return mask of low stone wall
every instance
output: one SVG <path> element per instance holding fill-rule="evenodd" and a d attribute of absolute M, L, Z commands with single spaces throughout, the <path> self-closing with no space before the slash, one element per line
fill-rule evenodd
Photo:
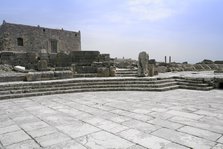
<path fill-rule="evenodd" d="M 71 71 L 47 71 L 43 72 L 29 72 L 26 76 L 26 81 L 36 81 L 49 80 L 58 79 L 73 78 L 73 72 Z"/>
<path fill-rule="evenodd" d="M 110 61 L 110 57 L 109 54 L 102 54 L 101 55 L 99 51 L 72 51 L 72 52 L 68 54 L 64 53 L 59 53 L 55 54 L 51 53 L 52 54 L 47 53 L 43 53 L 45 49 L 41 49 L 39 53 L 21 53 L 9 51 L 4 51 L 0 52 L 0 64 L 5 64 L 14 65 L 12 66 L 18 65 L 26 67 L 28 69 L 33 69 L 40 70 L 45 67 L 70 67 L 72 63 L 73 64 L 77 64 L 81 66 L 90 66 L 95 62 L 105 62 Z"/>
<path fill-rule="evenodd" d="M 157 65 L 157 68 L 158 72 L 162 73 L 166 72 L 181 71 L 213 71 L 217 70 L 218 71 L 223 70 L 223 64 L 185 64 L 173 63 L 169 64 L 161 63 Z"/>

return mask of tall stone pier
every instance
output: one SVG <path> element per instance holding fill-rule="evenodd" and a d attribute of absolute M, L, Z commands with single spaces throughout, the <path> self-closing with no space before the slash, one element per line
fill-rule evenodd
<path fill-rule="evenodd" d="M 140 52 L 138 58 L 138 76 L 141 77 L 147 77 L 149 75 L 148 64 L 149 56 L 146 52 L 142 51 L 144 52 Z"/>

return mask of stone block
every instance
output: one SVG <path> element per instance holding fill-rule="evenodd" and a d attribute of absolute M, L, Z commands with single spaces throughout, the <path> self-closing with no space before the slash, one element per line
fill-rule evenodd
<path fill-rule="evenodd" d="M 72 64 L 71 66 L 71 70 L 73 73 L 74 74 L 78 73 L 77 72 L 76 68 L 76 64 Z"/>
<path fill-rule="evenodd" d="M 29 72 L 26 76 L 26 80 L 29 81 L 36 81 L 47 80 L 54 79 L 54 72 L 52 71 L 48 71 L 44 72 Z"/>
<path fill-rule="evenodd" d="M 59 53 L 58 53 L 55 60 L 56 62 L 56 66 L 59 67 L 64 67 L 71 66 L 72 62 L 72 58 L 71 55 L 66 54 L 66 53 L 61 52 Z"/>
<path fill-rule="evenodd" d="M 150 77 L 154 76 L 155 66 L 154 64 L 148 64 L 149 75 Z"/>
<path fill-rule="evenodd" d="M 48 62 L 49 58 L 49 55 L 46 49 L 41 49 L 39 53 L 39 56 L 40 60 L 47 60 Z"/>
<path fill-rule="evenodd" d="M 109 68 L 110 74 L 110 76 L 113 77 L 116 75 L 116 68 L 112 66 Z"/>
<path fill-rule="evenodd" d="M 80 66 L 76 65 L 76 72 L 79 73 L 97 73 L 97 67 L 89 66 Z"/>
<path fill-rule="evenodd" d="M 48 64 L 47 60 L 39 60 L 37 64 L 37 70 L 41 71 L 45 71 L 49 69 L 46 68 L 48 68 Z"/>
<path fill-rule="evenodd" d="M 163 73 L 167 72 L 167 67 L 165 66 L 159 66 L 158 65 L 157 70 L 159 73 Z"/>
<path fill-rule="evenodd" d="M 15 71 L 22 72 L 26 72 L 26 71 L 25 67 L 21 66 L 15 66 L 14 69 Z"/>
<path fill-rule="evenodd" d="M 41 79 L 41 74 L 39 73 L 29 72 L 26 76 L 26 80 L 29 81 L 40 81 Z"/>
<path fill-rule="evenodd" d="M 55 71 L 54 73 L 54 77 L 58 79 L 72 78 L 73 78 L 73 72 L 71 71 Z"/>
<path fill-rule="evenodd" d="M 97 69 L 97 76 L 100 77 L 109 77 L 110 75 L 110 73 L 109 68 L 103 67 L 101 67 Z"/>
<path fill-rule="evenodd" d="M 72 59 L 72 63 L 83 65 L 91 65 L 93 62 L 98 61 L 100 53 L 99 51 L 72 51 L 70 54 L 70 55 Z"/>

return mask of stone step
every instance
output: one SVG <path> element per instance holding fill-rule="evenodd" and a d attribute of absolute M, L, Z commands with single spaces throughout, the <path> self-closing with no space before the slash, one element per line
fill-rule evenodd
<path fill-rule="evenodd" d="M 137 74 L 137 71 L 116 71 L 116 74 Z"/>
<path fill-rule="evenodd" d="M 64 90 L 48 91 L 40 92 L 36 92 L 21 94 L 22 93 L 14 94 L 0 95 L 0 99 L 6 99 L 17 98 L 33 96 L 51 95 L 54 94 L 72 93 L 77 92 L 87 92 L 104 91 L 166 91 L 176 89 L 180 88 L 179 87 L 178 85 L 173 85 L 175 86 L 170 86 L 159 88 L 131 88 L 127 87 L 115 88 L 92 88 L 76 89 Z"/>
<path fill-rule="evenodd" d="M 214 87 L 212 86 L 201 87 L 197 86 L 193 86 L 183 85 L 179 85 L 179 88 L 184 89 L 198 90 L 201 90 L 206 91 L 214 89 Z"/>
<path fill-rule="evenodd" d="M 143 82 L 94 82 L 96 83 L 92 82 L 81 83 L 64 84 L 50 84 L 44 85 L 38 84 L 40 85 L 30 86 L 22 85 L 18 87 L 14 86 L 2 88 L 1 87 L 0 94 L 5 92 L 10 93 L 10 91 L 15 90 L 26 90 L 39 89 L 45 89 L 59 87 L 63 88 L 67 87 L 90 86 L 105 86 L 109 85 L 118 86 L 127 86 L 125 85 L 132 86 L 150 86 L 163 85 L 167 85 L 176 84 L 178 83 L 174 81 L 170 82 L 172 81 L 158 82 L 159 81 L 155 82 L 149 82 L 151 83 Z"/>
<path fill-rule="evenodd" d="M 78 78 L 85 77 L 83 78 L 88 77 L 97 77 L 97 73 L 82 73 L 84 74 L 78 73 L 80 74 L 74 74 L 73 76 L 74 78 Z"/>
<path fill-rule="evenodd" d="M 95 84 L 85 84 L 73 86 L 54 86 L 48 87 L 44 86 L 40 88 L 24 88 L 11 90 L 1 91 L 0 92 L 1 95 L 10 94 L 22 93 L 37 92 L 41 92 L 47 90 L 47 91 L 56 90 L 65 90 L 74 89 L 91 88 L 120 88 L 124 87 L 133 88 L 160 88 L 164 87 L 177 85 L 177 82 L 168 82 L 168 83 L 150 84 Z"/>
<path fill-rule="evenodd" d="M 176 81 L 181 82 L 195 83 L 204 83 L 203 78 L 202 80 L 194 79 L 190 79 L 186 78 L 188 79 L 182 78 L 178 79 L 176 79 Z"/>
<path fill-rule="evenodd" d="M 20 75 L 16 74 L 12 75 L 11 74 L 7 76 L 2 75 L 4 76 L 0 76 L 0 82 L 7 82 L 20 81 L 24 81 L 25 79 L 25 74 L 18 74 Z"/>
<path fill-rule="evenodd" d="M 116 71 L 116 75 L 114 76 L 119 77 L 136 77 L 137 75 L 137 69 L 117 69 Z"/>
<path fill-rule="evenodd" d="M 114 76 L 119 77 L 137 77 L 137 74 L 117 74 Z"/>
<path fill-rule="evenodd" d="M 178 85 L 182 85 L 185 86 L 183 85 L 188 86 L 193 86 L 202 87 L 206 87 L 211 86 L 209 84 L 205 83 L 198 83 L 184 82 L 179 82 L 178 80 Z"/>
<path fill-rule="evenodd" d="M 136 72 L 139 70 L 137 69 L 119 69 L 119 68 L 115 70 L 118 72 L 122 72 L 123 71 L 128 72 L 126 71 Z"/>
<path fill-rule="evenodd" d="M 213 89 L 213 86 L 201 80 L 185 79 L 173 77 L 171 78 L 133 78 L 135 77 L 129 78 L 120 78 L 83 78 L 73 79 L 55 80 L 47 81 L 25 82 L 20 82 L 0 83 L 0 99 L 12 98 L 28 96 L 35 96 L 52 94 L 63 93 L 73 92 L 98 91 L 163 91 L 180 88 L 186 89 L 203 90 L 209 90 Z"/>
<path fill-rule="evenodd" d="M 152 84 L 161 83 L 172 82 L 176 80 L 174 79 L 164 79 L 160 80 L 152 79 L 115 79 L 96 79 L 88 80 L 90 79 L 85 80 L 84 79 L 80 80 L 70 80 L 48 81 L 29 82 L 22 82 L 6 84 L 0 84 L 0 91 L 9 90 L 7 89 L 22 88 L 26 87 L 29 88 L 41 88 L 45 86 L 48 87 L 55 85 L 53 86 L 69 86 L 87 84 Z"/>

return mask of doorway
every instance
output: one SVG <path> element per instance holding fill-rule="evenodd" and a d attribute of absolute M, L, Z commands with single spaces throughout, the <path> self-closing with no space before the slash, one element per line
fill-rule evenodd
<path fill-rule="evenodd" d="M 51 39 L 51 52 L 53 53 L 57 53 L 57 45 L 58 41 L 53 39 L 52 41 Z"/>

